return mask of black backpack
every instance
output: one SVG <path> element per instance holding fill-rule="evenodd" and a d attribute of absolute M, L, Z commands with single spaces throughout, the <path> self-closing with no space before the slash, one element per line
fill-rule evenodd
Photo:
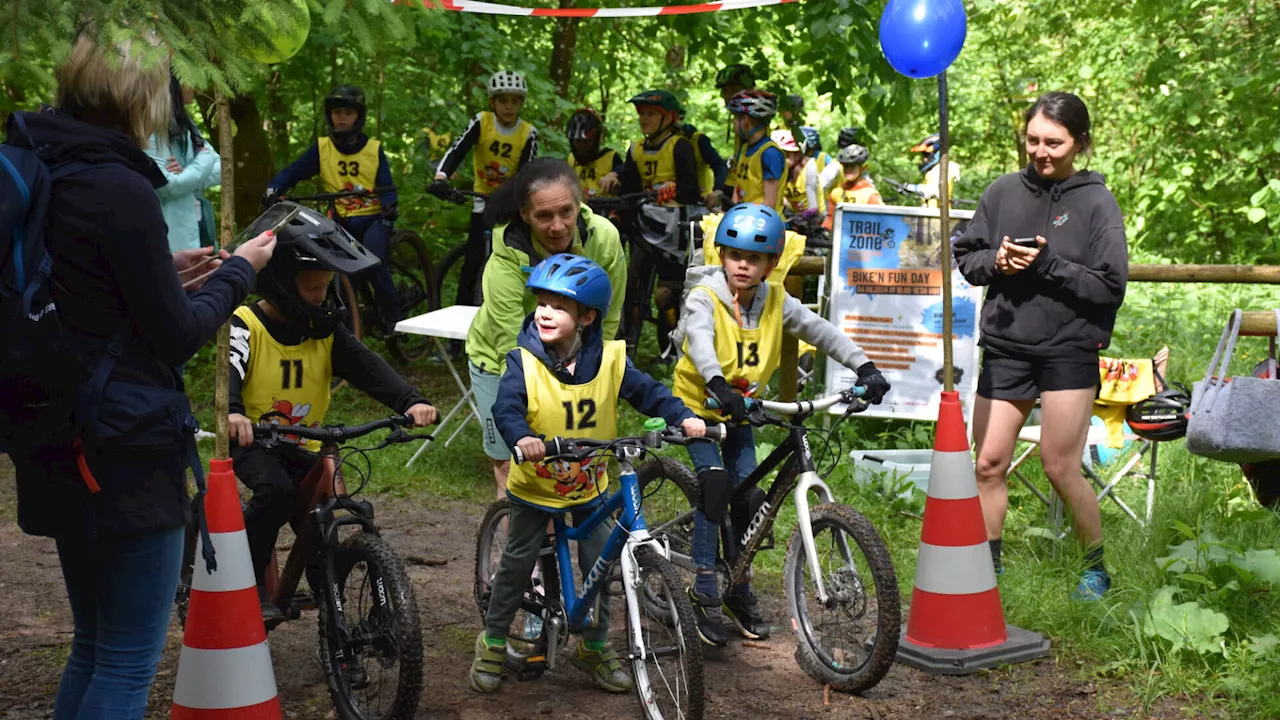
<path fill-rule="evenodd" d="M 77 385 L 83 380 L 84 370 L 64 343 L 62 327 L 49 285 L 52 266 L 46 235 L 51 187 L 55 182 L 94 166 L 79 161 L 47 166 L 36 150 L 5 144 L 0 145 L 0 337 L 4 338 L 0 352 L 0 449 L 11 444 L 43 444 L 67 440 Z M 22 113 L 13 113 L 10 119 L 10 143 L 16 140 L 33 147 Z"/>

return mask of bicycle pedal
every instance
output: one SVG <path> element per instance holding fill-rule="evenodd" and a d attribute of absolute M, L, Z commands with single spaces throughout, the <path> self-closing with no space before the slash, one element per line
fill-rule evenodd
<path fill-rule="evenodd" d="M 317 606 L 314 594 L 310 592 L 302 592 L 300 591 L 295 593 L 291 602 L 291 607 L 295 612 L 312 610 L 316 609 Z"/>
<path fill-rule="evenodd" d="M 773 529 L 771 529 L 763 538 L 757 550 L 770 550 L 775 548 L 775 538 Z"/>
<path fill-rule="evenodd" d="M 517 680 L 521 682 L 526 682 L 538 680 L 546 671 L 548 667 L 545 655 L 538 655 L 534 656 L 530 656 L 516 673 Z"/>

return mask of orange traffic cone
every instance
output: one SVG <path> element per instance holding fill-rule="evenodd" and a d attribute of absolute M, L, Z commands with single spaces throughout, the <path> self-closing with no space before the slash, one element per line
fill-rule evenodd
<path fill-rule="evenodd" d="M 1048 655 L 1051 643 L 1042 636 L 1005 623 L 983 518 L 958 392 L 943 392 L 937 427 L 911 606 L 897 655 L 898 662 L 939 674 L 960 675 L 995 666 L 1030 660 Z"/>
<path fill-rule="evenodd" d="M 279 720 L 281 713 L 240 503 L 231 460 L 212 460 L 204 506 L 211 544 L 217 549 L 217 570 L 210 573 L 197 553 L 183 642 L 175 685 L 171 713 L 172 720 Z"/>

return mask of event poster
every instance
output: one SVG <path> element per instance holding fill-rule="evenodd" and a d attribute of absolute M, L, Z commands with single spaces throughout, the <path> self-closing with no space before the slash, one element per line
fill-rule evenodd
<path fill-rule="evenodd" d="M 869 407 L 867 415 L 912 420 L 937 420 L 943 381 L 941 235 L 937 208 L 841 204 L 836 211 L 832 249 L 828 319 L 858 344 L 892 384 L 892 389 L 882 405 Z M 978 369 L 977 323 L 984 290 L 970 285 L 952 265 L 954 387 L 959 391 L 966 418 L 970 416 Z M 857 380 L 855 372 L 829 361 L 826 380 L 827 388 L 849 387 Z M 972 217 L 972 211 L 951 210 L 952 238 L 958 238 Z"/>

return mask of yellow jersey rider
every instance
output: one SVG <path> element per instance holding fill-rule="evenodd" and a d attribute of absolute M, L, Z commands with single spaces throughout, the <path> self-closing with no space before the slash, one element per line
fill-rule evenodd
<path fill-rule="evenodd" d="M 456 172 L 468 152 L 472 153 L 474 176 L 473 191 L 482 195 L 490 195 L 525 164 L 537 156 L 537 130 L 520 116 L 528 91 L 524 76 L 517 72 L 501 70 L 489 77 L 487 87 L 490 109 L 477 113 L 463 132 L 444 155 L 428 191 L 439 198 L 447 196 L 449 189 L 448 178 Z M 480 296 L 479 281 L 490 250 L 484 236 L 489 229 L 484 219 L 485 197 L 478 197 L 473 199 L 473 209 L 455 304 L 479 305 Z"/>
<path fill-rule="evenodd" d="M 602 148 L 603 124 L 599 115 L 592 108 L 581 108 L 570 117 L 566 127 L 566 136 L 570 143 L 571 153 L 568 162 L 578 176 L 585 196 L 589 198 L 604 195 L 614 195 L 620 183 L 619 177 L 624 163 L 621 155 L 612 149 Z"/>
<path fill-rule="evenodd" d="M 866 164 L 869 158 L 869 151 L 861 145 L 853 144 L 840 149 L 837 159 L 842 170 L 843 183 L 830 191 L 827 205 L 831 210 L 824 222 L 824 228 L 832 229 L 834 210 L 840 203 L 883 205 L 883 201 L 874 183 L 866 172 Z"/>
<path fill-rule="evenodd" d="M 271 180 L 262 200 L 263 209 L 274 204 L 299 182 L 320 175 L 327 192 L 389 188 L 375 196 L 343 198 L 335 203 L 342 226 L 382 261 L 387 258 L 393 224 L 398 215 L 397 197 L 388 162 L 379 142 L 363 133 L 367 112 L 364 93 L 358 86 L 342 85 L 333 88 L 324 101 L 328 137 L 321 137 L 294 162 L 282 170 Z M 399 299 L 390 270 L 383 261 L 367 270 L 367 276 L 375 292 L 375 299 L 385 334 L 391 334 L 400 316 Z"/>
<path fill-rule="evenodd" d="M 782 184 L 785 179 L 786 161 L 783 152 L 769 137 L 770 122 L 776 114 L 777 102 L 774 94 L 759 90 L 744 90 L 731 98 L 726 107 L 732 115 L 735 133 L 741 141 L 731 166 L 730 176 L 734 186 L 732 204 L 736 205 L 745 202 L 763 204 L 780 213 L 783 199 Z"/>
<path fill-rule="evenodd" d="M 911 148 L 910 152 L 920 154 L 921 161 L 918 167 L 924 175 L 923 182 L 918 184 L 908 184 L 904 187 L 921 196 L 923 205 L 937 208 L 940 195 L 940 164 L 941 153 L 940 136 L 936 133 L 928 136 Z M 954 188 L 961 175 L 961 166 L 952 159 L 948 164 L 948 186 L 950 193 L 954 198 Z"/>
<path fill-rule="evenodd" d="M 659 195 L 658 204 L 672 206 L 697 204 L 701 201 L 696 155 L 693 145 L 679 130 L 677 121 L 680 105 L 674 95 L 664 90 L 650 90 L 637 95 L 628 101 L 635 106 L 643 139 L 632 143 L 628 150 L 621 177 L 623 194 L 655 191 Z"/>

